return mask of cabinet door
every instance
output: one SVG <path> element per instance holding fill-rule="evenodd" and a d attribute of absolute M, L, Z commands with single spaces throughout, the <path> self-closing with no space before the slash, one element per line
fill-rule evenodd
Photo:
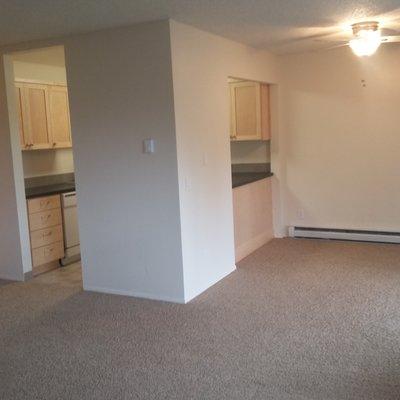
<path fill-rule="evenodd" d="M 231 98 L 231 140 L 262 140 L 261 127 L 261 111 L 260 88 L 260 84 L 256 82 L 236 82 L 230 84 Z"/>
<path fill-rule="evenodd" d="M 51 86 L 49 89 L 49 106 L 50 124 L 52 144 L 52 148 L 63 148 L 72 146 L 71 137 L 69 107 L 67 87 L 59 86 Z"/>
<path fill-rule="evenodd" d="M 29 149 L 30 143 L 30 142 L 27 130 L 25 125 L 26 123 L 23 118 L 23 111 L 22 106 L 23 108 L 22 98 L 23 88 L 21 84 L 16 83 L 15 85 L 16 97 L 16 107 L 18 115 L 19 130 L 20 138 L 20 142 L 22 150 L 24 150 Z"/>
<path fill-rule="evenodd" d="M 271 133 L 270 110 L 270 86 L 266 84 L 262 84 L 261 87 L 261 132 L 263 140 L 267 140 L 271 139 Z"/>
<path fill-rule="evenodd" d="M 48 116 L 47 93 L 48 89 L 46 85 L 32 84 L 24 84 L 22 95 L 23 111 L 23 122 L 27 129 L 30 144 L 29 148 L 30 150 L 41 149 L 47 149 L 51 147 L 50 134 Z"/>

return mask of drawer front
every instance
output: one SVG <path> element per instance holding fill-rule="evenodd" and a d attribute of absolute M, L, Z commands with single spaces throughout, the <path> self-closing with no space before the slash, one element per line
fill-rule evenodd
<path fill-rule="evenodd" d="M 64 249 L 63 242 L 59 242 L 38 248 L 32 250 L 32 262 L 34 267 L 54 261 L 59 259 L 64 256 Z"/>
<path fill-rule="evenodd" d="M 58 225 L 61 225 L 62 221 L 61 213 L 61 209 L 52 209 L 54 210 L 45 211 L 29 215 L 29 219 L 30 231 L 35 231 L 41 229 Z"/>
<path fill-rule="evenodd" d="M 53 195 L 51 196 L 41 197 L 28 200 L 28 213 L 30 214 L 61 207 L 60 196 L 61 195 Z"/>
<path fill-rule="evenodd" d="M 58 225 L 53 227 L 39 230 L 32 232 L 30 236 L 31 240 L 31 248 L 33 249 L 54 243 L 56 242 L 63 241 L 63 236 L 62 225 Z"/>

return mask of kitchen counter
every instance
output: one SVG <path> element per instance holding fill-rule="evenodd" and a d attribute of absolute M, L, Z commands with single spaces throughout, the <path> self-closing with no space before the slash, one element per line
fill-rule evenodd
<path fill-rule="evenodd" d="M 234 188 L 248 184 L 253 182 L 273 176 L 273 172 L 251 172 L 247 173 L 232 173 L 232 187 Z"/>
<path fill-rule="evenodd" d="M 39 197 L 75 191 L 75 182 L 73 172 L 68 174 L 64 174 L 45 176 L 30 178 L 25 178 L 25 188 L 26 198 L 28 199 L 36 197 Z"/>
<path fill-rule="evenodd" d="M 57 184 L 52 184 L 44 186 L 35 187 L 27 188 L 25 189 L 26 197 L 27 199 L 44 196 L 69 192 L 75 191 L 75 183 L 61 183 Z"/>
<path fill-rule="evenodd" d="M 267 178 L 273 176 L 273 174 L 270 170 L 270 163 L 264 164 L 236 164 L 232 165 L 232 187 L 235 188 L 241 186 Z"/>

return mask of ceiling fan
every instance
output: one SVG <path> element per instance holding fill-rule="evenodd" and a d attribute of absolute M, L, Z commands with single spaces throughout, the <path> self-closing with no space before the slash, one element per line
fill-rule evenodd
<path fill-rule="evenodd" d="M 357 56 L 370 56 L 375 53 L 381 44 L 388 43 L 400 42 L 400 32 L 395 31 L 388 29 L 381 29 L 378 21 L 365 21 L 363 22 L 358 22 L 351 25 L 352 33 L 353 35 L 351 39 L 343 42 L 338 46 L 344 46 L 348 45 Z"/>

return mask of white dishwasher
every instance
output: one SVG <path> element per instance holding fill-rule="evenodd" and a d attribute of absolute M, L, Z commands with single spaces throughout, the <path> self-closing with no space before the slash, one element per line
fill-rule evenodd
<path fill-rule="evenodd" d="M 61 196 L 62 202 L 63 225 L 64 233 L 64 239 L 65 255 L 61 262 L 62 265 L 66 265 L 76 261 L 80 260 L 80 250 L 79 231 L 78 227 L 77 204 L 77 198 L 75 190 L 74 192 L 63 193 Z"/>

